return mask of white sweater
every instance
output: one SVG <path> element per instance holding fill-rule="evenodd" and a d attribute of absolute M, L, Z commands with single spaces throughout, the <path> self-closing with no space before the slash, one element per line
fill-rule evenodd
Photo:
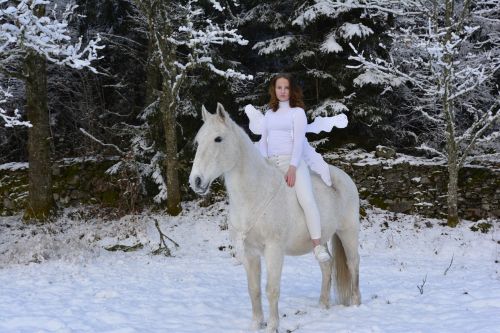
<path fill-rule="evenodd" d="M 264 126 L 262 136 L 262 140 L 260 140 L 260 150 L 263 156 L 267 157 L 275 155 L 291 155 L 290 165 L 297 167 L 302 157 L 302 152 L 304 144 L 307 123 L 307 119 L 304 110 L 299 107 L 290 108 L 289 101 L 281 102 L 280 100 L 278 109 L 275 113 L 271 109 L 266 112 L 264 119 Z"/>

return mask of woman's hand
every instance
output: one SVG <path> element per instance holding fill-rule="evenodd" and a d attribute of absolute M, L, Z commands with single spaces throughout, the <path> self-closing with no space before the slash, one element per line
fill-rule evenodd
<path fill-rule="evenodd" d="M 286 174 L 285 175 L 285 180 L 287 183 L 289 187 L 293 187 L 295 183 L 296 177 L 296 167 L 292 165 L 290 165 L 288 170 Z"/>

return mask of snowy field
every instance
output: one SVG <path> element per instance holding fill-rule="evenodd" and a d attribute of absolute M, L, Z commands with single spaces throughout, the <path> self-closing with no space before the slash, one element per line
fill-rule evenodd
<path fill-rule="evenodd" d="M 244 268 L 232 257 L 226 224 L 226 205 L 223 201 L 204 209 L 193 202 L 184 205 L 184 213 L 179 217 L 148 214 L 111 219 L 101 218 L 95 208 L 67 210 L 59 221 L 49 226 L 23 226 L 17 217 L 0 217 L 0 332 L 175 332 L 250 332 L 251 307 L 247 292 Z M 456 230 L 441 226 L 442 221 L 369 209 L 367 217 L 362 220 L 360 281 L 363 304 L 358 307 L 333 306 L 327 310 L 319 308 L 320 271 L 312 255 L 286 258 L 284 267 L 280 305 L 280 332 L 485 332 L 500 332 L 500 221 L 488 221 L 494 225 L 488 233 L 474 232 L 469 228 L 476 223 L 465 221 Z M 169 242 L 173 257 L 151 254 L 158 246 L 159 235 L 154 225 L 154 219 L 158 220 L 162 231 L 181 246 L 177 249 Z M 143 248 L 133 252 L 110 252 L 103 248 L 118 244 L 129 245 L 143 244 Z M 264 296 L 264 310 L 267 314 L 267 301 Z"/>

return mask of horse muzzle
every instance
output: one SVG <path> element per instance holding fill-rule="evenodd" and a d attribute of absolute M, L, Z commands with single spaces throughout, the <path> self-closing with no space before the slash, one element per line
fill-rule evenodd
<path fill-rule="evenodd" d="M 190 186 L 192 190 L 196 193 L 200 195 L 205 195 L 208 193 L 211 183 L 212 182 L 204 182 L 200 176 L 194 176 L 190 177 Z"/>

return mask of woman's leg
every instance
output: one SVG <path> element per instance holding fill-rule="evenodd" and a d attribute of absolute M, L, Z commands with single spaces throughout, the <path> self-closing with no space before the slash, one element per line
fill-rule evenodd
<path fill-rule="evenodd" d="M 315 255 L 319 261 L 326 261 L 330 259 L 330 257 L 326 251 L 325 247 L 321 246 L 321 227 L 319 210 L 314 197 L 309 170 L 305 163 L 301 161 L 296 171 L 295 190 L 299 203 L 304 211 L 306 222 L 311 237 Z M 290 157 L 289 155 L 283 155 L 279 156 L 275 156 L 268 158 L 284 173 L 286 173 L 289 167 Z"/>
<path fill-rule="evenodd" d="M 307 225 L 314 246 L 319 245 L 321 236 L 321 230 L 320 215 L 313 192 L 309 171 L 305 163 L 301 161 L 297 167 L 295 184 L 297 197 L 300 204 L 304 211 Z"/>
<path fill-rule="evenodd" d="M 321 243 L 321 230 L 320 215 L 313 192 L 309 170 L 303 161 L 301 161 L 296 172 L 296 179 L 295 184 L 297 197 L 305 213 L 307 226 L 312 240 L 314 255 L 319 262 L 325 262 L 330 260 L 330 256 L 327 252 L 325 247 Z"/>

